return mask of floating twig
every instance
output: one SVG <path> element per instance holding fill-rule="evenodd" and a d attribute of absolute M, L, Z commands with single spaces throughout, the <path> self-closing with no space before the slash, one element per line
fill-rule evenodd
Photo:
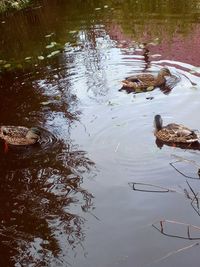
<path fill-rule="evenodd" d="M 115 154 L 117 152 L 120 145 L 120 143 L 118 143 L 115 149 Z"/>
<path fill-rule="evenodd" d="M 187 178 L 192 179 L 198 179 L 199 181 L 200 177 L 195 177 L 189 176 L 185 174 L 179 170 L 174 166 L 174 163 L 181 162 L 179 161 L 174 161 L 176 162 L 171 162 L 169 163 L 178 173 Z"/>
<path fill-rule="evenodd" d="M 191 203 L 192 208 L 194 209 L 196 213 L 200 216 L 200 212 L 199 209 L 196 208 L 193 203 L 195 199 L 196 198 L 194 198 Z"/>
<path fill-rule="evenodd" d="M 184 189 L 185 196 L 189 199 L 192 200 L 192 198 L 187 190 L 188 189 Z"/>
<path fill-rule="evenodd" d="M 194 196 L 194 199 L 191 201 L 193 202 L 195 198 L 197 204 L 198 210 L 199 208 L 199 201 L 197 197 L 198 193 L 195 193 L 194 191 L 187 180 L 186 181 L 186 182 L 188 185 L 190 189 Z"/>
<path fill-rule="evenodd" d="M 174 157 L 178 160 L 175 162 L 183 162 L 184 161 L 190 163 L 194 165 L 199 169 L 200 168 L 200 164 L 199 164 L 194 160 L 187 159 L 183 157 L 175 155 L 176 154 L 172 154 L 170 155 Z"/>
<path fill-rule="evenodd" d="M 195 246 L 199 245 L 199 243 L 197 242 L 195 243 L 194 243 L 188 246 L 186 246 L 182 248 L 172 251 L 168 253 L 164 256 L 154 261 L 154 263 L 157 263 L 167 258 L 180 252 L 182 252 Z"/>
<path fill-rule="evenodd" d="M 146 192 L 161 193 L 176 192 L 178 191 L 175 191 L 177 190 L 171 189 L 157 185 L 146 183 L 141 183 L 133 182 L 129 183 L 129 184 L 135 192 L 136 191 Z M 152 190 L 148 189 L 140 189 L 135 187 L 138 186 L 144 186 L 151 187 L 156 188 Z"/>
<path fill-rule="evenodd" d="M 174 237 L 184 239 L 195 240 L 199 240 L 200 238 L 200 236 L 198 237 L 191 237 L 191 229 L 198 230 L 200 235 L 200 228 L 200 227 L 193 225 L 180 222 L 171 220 L 161 220 L 152 224 L 153 227 L 157 230 L 164 235 L 171 237 Z M 165 232 L 165 224 L 168 223 L 178 225 L 186 226 L 187 231 L 187 236 L 176 235 L 174 234 L 169 234 Z M 160 227 L 160 229 L 157 225 L 155 225 L 159 223 Z"/>

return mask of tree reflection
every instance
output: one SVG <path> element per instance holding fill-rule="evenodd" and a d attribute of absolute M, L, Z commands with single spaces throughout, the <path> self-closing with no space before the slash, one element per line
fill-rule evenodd
<path fill-rule="evenodd" d="M 106 28 L 111 36 L 116 39 L 124 40 L 124 35 L 129 36 L 131 40 L 142 42 L 150 42 L 158 37 L 168 43 L 178 32 L 187 36 L 199 21 L 200 4 L 197 0 L 188 1 L 184 0 L 178 1 L 166 0 L 154 1 L 143 0 L 117 1 L 110 0 L 88 1 L 84 1 L 78 0 L 75 2 L 71 0 L 67 1 L 61 0 L 41 0 L 39 7 L 37 1 L 33 7 L 28 10 L 21 11 L 14 14 L 6 14 L 0 16 L 2 21 L 6 20 L 6 24 L 0 22 L 0 32 L 2 39 L 0 43 L 1 60 L 5 61 L 1 67 L 7 62 L 16 68 L 26 68 L 30 62 L 38 63 L 38 56 L 42 55 L 46 57 L 48 54 L 46 47 L 51 41 L 57 41 L 63 48 L 66 42 L 77 43 L 79 32 L 90 29 L 91 27 L 95 29 L 99 25 Z M 95 12 L 97 6 L 101 7 L 101 12 Z M 31 56 L 31 59 L 29 63 L 24 59 Z M 75 30 L 76 34 L 69 34 Z M 21 27 L 14 27 L 19 24 Z M 104 8 L 105 4 L 108 8 Z"/>
<path fill-rule="evenodd" d="M 66 255 L 70 249 L 74 249 L 78 246 L 84 247 L 83 242 L 85 237 L 84 228 L 84 218 L 82 211 L 86 212 L 91 209 L 93 205 L 92 200 L 93 196 L 88 191 L 81 187 L 83 177 L 85 172 L 90 172 L 94 165 L 92 161 L 87 158 L 84 151 L 78 151 L 77 147 L 61 146 L 61 144 L 56 144 L 51 151 L 45 151 L 45 153 L 39 153 L 40 148 L 31 155 L 24 156 L 20 151 L 11 151 L 6 155 L 1 151 L 1 158 L 2 156 L 0 175 L 1 179 L 0 188 L 1 193 L 0 198 L 1 207 L 0 212 L 1 229 L 0 234 L 1 243 L 0 248 L 0 254 L 7 256 L 0 260 L 2 267 L 6 264 L 19 262 L 23 266 L 39 263 L 43 266 L 49 266 L 50 262 L 64 261 L 67 259 L 60 256 L 61 252 Z M 75 211 L 71 212 L 71 210 L 74 204 Z"/>
<path fill-rule="evenodd" d="M 78 121 L 80 112 L 77 107 L 77 96 L 71 92 L 71 84 L 68 78 L 70 70 L 70 64 L 73 64 L 74 57 L 69 55 L 62 61 L 65 66 L 61 69 L 57 58 L 50 66 L 34 68 L 30 73 L 24 71 L 12 72 L 2 74 L 0 82 L 0 95 L 3 100 L 0 109 L 1 113 L 0 120 L 2 124 L 9 124 L 30 126 L 35 125 L 43 128 L 42 139 L 40 143 L 30 147 L 10 147 L 7 155 L 3 151 L 3 142 L 0 143 L 0 199 L 1 203 L 0 216 L 1 225 L 0 238 L 0 254 L 5 256 L 0 259 L 0 265 L 5 266 L 19 263 L 23 266 L 37 265 L 48 266 L 61 264 L 66 267 L 71 262 L 66 261 L 68 254 L 71 250 L 75 254 L 80 247 L 84 248 L 85 233 L 84 228 L 86 212 L 90 212 L 93 207 L 93 195 L 83 187 L 83 177 L 92 175 L 95 165 L 87 156 L 85 151 L 81 151 L 78 145 L 75 145 L 70 136 L 70 130 L 75 121 Z"/>

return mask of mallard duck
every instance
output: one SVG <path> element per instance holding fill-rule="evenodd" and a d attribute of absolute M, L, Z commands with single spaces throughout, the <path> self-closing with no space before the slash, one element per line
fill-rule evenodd
<path fill-rule="evenodd" d="M 155 131 L 155 136 L 160 140 L 164 142 L 171 143 L 191 143 L 198 142 L 198 137 L 194 130 L 190 130 L 190 129 L 182 125 L 173 123 L 163 126 L 163 121 L 160 115 L 156 115 L 154 119 Z"/>
<path fill-rule="evenodd" d="M 159 87 L 163 86 L 166 82 L 166 76 L 172 76 L 172 75 L 168 68 L 162 68 L 156 77 L 151 74 L 140 74 L 131 76 L 122 81 L 123 88 L 130 88 L 134 90 L 140 89 L 138 90 L 144 90 L 150 87 L 156 88 L 154 87 Z"/>
<path fill-rule="evenodd" d="M 41 133 L 39 129 L 35 127 L 29 128 L 31 129 L 21 126 L 1 126 L 0 129 L 0 138 L 4 140 L 7 144 L 14 145 L 31 145 L 35 143 L 39 140 Z"/>

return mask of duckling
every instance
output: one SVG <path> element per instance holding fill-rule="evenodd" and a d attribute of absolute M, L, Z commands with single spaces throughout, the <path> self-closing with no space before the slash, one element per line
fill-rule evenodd
<path fill-rule="evenodd" d="M 182 125 L 177 124 L 173 123 L 163 126 L 163 121 L 160 115 L 156 115 L 154 118 L 155 132 L 155 136 L 160 140 L 167 143 L 191 143 L 198 142 L 199 138 L 197 134 L 192 130 Z"/>
<path fill-rule="evenodd" d="M 144 90 L 148 88 L 149 87 L 154 87 L 152 88 L 164 86 L 166 82 L 166 76 L 170 76 L 171 77 L 172 75 L 168 68 L 162 68 L 159 72 L 156 78 L 155 76 L 154 76 L 150 74 L 141 74 L 135 75 L 128 77 L 124 80 L 122 82 L 123 87 L 121 88 L 130 88 L 134 90 L 140 89 L 138 90 Z"/>
<path fill-rule="evenodd" d="M 0 138 L 4 140 L 7 144 L 14 145 L 30 145 L 34 144 L 39 141 L 41 133 L 39 129 L 35 127 L 30 128 L 30 129 L 23 126 L 1 126 L 0 129 Z"/>

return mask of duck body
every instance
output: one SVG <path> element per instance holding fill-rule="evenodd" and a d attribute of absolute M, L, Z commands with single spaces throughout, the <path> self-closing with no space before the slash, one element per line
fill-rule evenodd
<path fill-rule="evenodd" d="M 34 144 L 39 141 L 40 137 L 40 131 L 38 128 L 32 127 L 34 128 L 29 128 L 22 126 L 1 126 L 0 129 L 0 138 L 4 140 L 7 144 L 14 145 L 30 145 Z"/>
<path fill-rule="evenodd" d="M 165 126 L 162 125 L 162 119 L 160 115 L 156 115 L 154 119 L 155 129 L 155 136 L 160 140 L 164 142 L 171 143 L 191 143 L 198 142 L 199 138 L 197 134 L 192 130 L 184 126 L 184 125 L 172 123 Z"/>
<path fill-rule="evenodd" d="M 148 88 L 149 87 L 154 87 L 152 88 L 164 86 L 166 82 L 166 76 L 172 76 L 168 68 L 162 68 L 159 72 L 157 76 L 153 76 L 152 74 L 140 74 L 131 76 L 122 81 L 123 88 L 130 88 L 134 90 L 140 89 L 138 90 L 144 90 Z"/>

